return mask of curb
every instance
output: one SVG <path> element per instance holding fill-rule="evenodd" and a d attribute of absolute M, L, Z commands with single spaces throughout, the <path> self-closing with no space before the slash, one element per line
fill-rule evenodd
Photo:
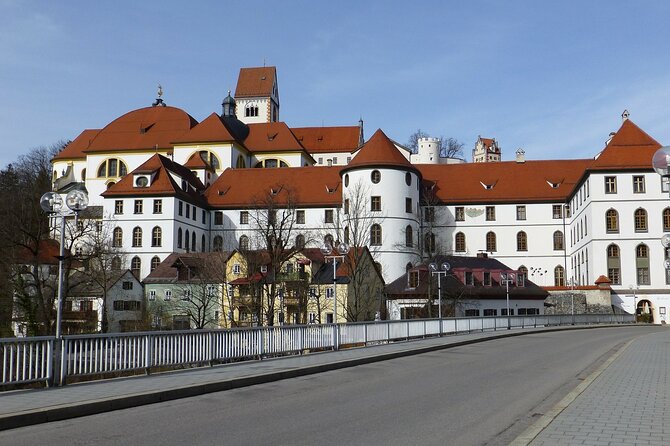
<path fill-rule="evenodd" d="M 369 356 L 289 369 L 281 371 L 196 384 L 187 386 L 103 399 L 61 405 L 39 410 L 33 410 L 0 416 L 0 431 L 49 422 L 58 421 L 134 407 L 240 388 L 351 367 L 442 350 L 494 340 L 531 334 L 583 329 L 620 327 L 621 325 L 595 325 L 591 326 L 581 326 L 542 328 L 529 331 L 498 333 L 488 336 L 417 348 L 411 348 L 389 353 L 373 354 Z"/>

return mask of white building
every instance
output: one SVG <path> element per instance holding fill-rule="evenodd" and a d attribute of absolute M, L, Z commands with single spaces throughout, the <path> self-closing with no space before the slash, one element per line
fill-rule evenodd
<path fill-rule="evenodd" d="M 131 111 L 99 130 L 85 130 L 54 159 L 54 189 L 62 192 L 82 186 L 89 192 L 92 206 L 101 206 L 101 218 L 121 236 L 116 242 L 125 254 L 123 268 L 131 268 L 141 279 L 172 252 L 202 251 L 243 247 L 258 248 L 253 216 L 267 194 L 279 197 L 296 212 L 295 242 L 317 247 L 327 237 L 369 245 L 387 283 L 404 274 L 409 264 L 415 265 L 434 254 L 474 255 L 483 251 L 514 269 L 528 272 L 528 278 L 540 286 L 593 285 L 601 274 L 612 280 L 613 303 L 631 312 L 633 303 L 652 310 L 656 321 L 666 320 L 670 280 L 663 267 L 664 253 L 659 240 L 663 232 L 670 232 L 670 215 L 667 186 L 651 169 L 651 156 L 660 145 L 627 118 L 599 155 L 588 159 L 532 161 L 519 150 L 515 161 L 500 161 L 500 149 L 495 141 L 480 137 L 475 152 L 488 154 L 484 162 L 445 164 L 438 157 L 436 140 L 426 139 L 418 156 L 412 156 L 379 131 L 363 144 L 362 120 L 358 126 L 293 128 L 277 120 L 279 104 L 275 68 L 242 69 L 235 96 L 224 98 L 222 115 L 212 114 L 199 123 L 184 111 L 157 101 L 154 106 Z M 364 206 L 352 213 L 355 189 L 363 193 Z M 240 114 L 253 103 L 260 111 Z M 247 75 L 259 82 L 254 90 Z M 366 230 L 353 236 L 355 226 Z"/>

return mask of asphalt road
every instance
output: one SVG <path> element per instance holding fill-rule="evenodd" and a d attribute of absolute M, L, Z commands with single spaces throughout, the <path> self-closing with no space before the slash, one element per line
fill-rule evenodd
<path fill-rule="evenodd" d="M 630 339 L 663 329 L 651 327 L 619 327 L 535 334 L 503 339 L 271 383 L 86 417 L 0 432 L 0 445 L 159 445 L 216 445 L 220 444 L 249 445 L 377 445 L 492 445 L 507 444 L 577 385 L 616 349 Z"/>

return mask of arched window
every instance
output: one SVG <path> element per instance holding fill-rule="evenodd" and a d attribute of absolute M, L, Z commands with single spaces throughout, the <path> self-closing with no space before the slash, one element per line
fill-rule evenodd
<path fill-rule="evenodd" d="M 665 208 L 663 211 L 662 215 L 663 225 L 663 231 L 666 232 L 670 232 L 670 208 Z"/>
<path fill-rule="evenodd" d="M 618 216 L 618 212 L 613 209 L 609 209 L 606 213 L 606 231 L 609 233 L 618 233 L 619 231 Z"/>
<path fill-rule="evenodd" d="M 636 247 L 636 257 L 637 279 L 637 285 L 650 285 L 649 262 L 649 253 L 647 245 L 641 244 Z"/>
<path fill-rule="evenodd" d="M 622 284 L 621 283 L 620 250 L 617 244 L 610 244 L 607 248 L 607 261 L 608 277 L 613 284 L 618 285 Z"/>
<path fill-rule="evenodd" d="M 406 265 L 406 272 L 408 272 L 413 266 L 411 262 L 408 262 Z"/>
<path fill-rule="evenodd" d="M 435 252 L 436 244 L 435 234 L 431 232 L 424 235 L 424 250 L 428 253 L 433 253 Z"/>
<path fill-rule="evenodd" d="M 458 232 L 455 236 L 455 251 L 458 252 L 465 252 L 466 250 L 466 238 L 464 233 L 462 232 Z"/>
<path fill-rule="evenodd" d="M 157 226 L 152 229 L 152 247 L 158 247 L 162 246 L 162 229 Z"/>
<path fill-rule="evenodd" d="M 239 240 L 239 249 L 243 251 L 249 250 L 249 239 L 246 235 L 242 235 Z"/>
<path fill-rule="evenodd" d="M 521 231 L 517 233 L 517 251 L 526 251 L 528 250 L 527 243 L 527 234 L 523 231 Z"/>
<path fill-rule="evenodd" d="M 195 252 L 196 250 L 196 234 L 194 230 L 191 235 L 191 251 Z"/>
<path fill-rule="evenodd" d="M 334 239 L 332 235 L 331 234 L 327 234 L 324 238 L 324 243 L 330 245 L 332 248 L 334 240 Z"/>
<path fill-rule="evenodd" d="M 160 259 L 158 256 L 154 256 L 151 260 L 150 265 L 150 270 L 153 271 L 157 268 L 160 263 Z"/>
<path fill-rule="evenodd" d="M 381 179 L 381 175 L 380 171 L 376 170 L 373 170 L 371 174 L 371 179 L 372 183 L 376 184 L 379 183 Z"/>
<path fill-rule="evenodd" d="M 413 245 L 413 230 L 411 226 L 407 225 L 405 229 L 405 246 L 408 247 L 412 247 Z"/>
<path fill-rule="evenodd" d="M 564 248 L 564 239 L 563 232 L 561 231 L 555 231 L 553 235 L 553 249 L 556 250 L 563 250 Z"/>
<path fill-rule="evenodd" d="M 555 286 L 565 286 L 565 274 L 563 266 L 557 265 L 554 269 L 554 278 Z"/>
<path fill-rule="evenodd" d="M 82 181 L 85 181 L 86 177 L 86 168 L 84 168 L 83 170 L 82 168 L 81 175 Z"/>
<path fill-rule="evenodd" d="M 647 232 L 648 228 L 647 223 L 647 214 L 646 210 L 640 208 L 634 211 L 634 226 L 636 232 Z"/>
<path fill-rule="evenodd" d="M 135 247 L 141 247 L 142 245 L 142 229 L 139 227 L 135 227 L 133 230 L 132 246 Z"/>
<path fill-rule="evenodd" d="M 295 242 L 295 247 L 298 249 L 303 249 L 305 246 L 305 239 L 304 235 L 300 234 L 299 233 L 296 237 Z"/>
<path fill-rule="evenodd" d="M 486 234 L 486 251 L 489 252 L 495 252 L 497 251 L 497 247 L 496 234 L 491 231 Z"/>
<path fill-rule="evenodd" d="M 218 252 L 222 251 L 223 245 L 223 239 L 222 237 L 217 235 L 217 236 L 214 237 L 213 244 L 213 250 Z"/>
<path fill-rule="evenodd" d="M 236 163 L 236 168 L 244 168 L 246 167 L 246 163 L 244 158 L 242 155 L 238 155 Z"/>
<path fill-rule="evenodd" d="M 121 260 L 119 256 L 115 256 L 112 258 L 111 265 L 111 269 L 114 270 L 120 270 L 121 268 Z"/>
<path fill-rule="evenodd" d="M 378 224 L 374 224 L 371 226 L 370 233 L 370 244 L 373 246 L 380 246 L 382 243 L 382 227 Z"/>
<path fill-rule="evenodd" d="M 113 235 L 112 246 L 118 248 L 122 247 L 123 239 L 123 232 L 121 228 L 120 227 L 116 227 L 113 231 Z"/>
<path fill-rule="evenodd" d="M 405 176 L 405 181 L 408 186 L 412 186 L 411 185 L 412 178 L 411 173 L 407 172 Z"/>
<path fill-rule="evenodd" d="M 216 170 L 220 168 L 220 163 L 218 158 L 214 153 L 204 150 L 199 152 L 199 155 L 202 160 L 209 164 L 212 168 Z"/>
<path fill-rule="evenodd" d="M 519 275 L 523 277 L 523 281 L 524 283 L 527 281 L 528 277 L 528 268 L 522 265 L 518 269 Z"/>
<path fill-rule="evenodd" d="M 349 186 L 349 174 L 345 174 L 344 179 L 344 186 L 347 187 Z"/>
<path fill-rule="evenodd" d="M 263 160 L 256 163 L 255 168 L 267 168 L 288 167 L 288 165 L 285 161 L 273 158 L 269 158 L 264 160 Z"/>
<path fill-rule="evenodd" d="M 131 271 L 135 276 L 135 277 L 139 279 L 140 278 L 141 266 L 141 259 L 137 256 L 136 256 L 132 258 L 131 263 Z"/>
<path fill-rule="evenodd" d="M 190 231 L 187 229 L 185 232 L 184 242 L 184 246 L 187 252 L 191 251 L 190 250 Z"/>
<path fill-rule="evenodd" d="M 116 158 L 112 158 L 102 162 L 99 167 L 97 173 L 99 178 L 114 177 L 119 177 L 127 175 L 127 169 L 126 164 L 122 161 Z"/>
<path fill-rule="evenodd" d="M 178 228 L 177 237 L 177 246 L 178 248 L 182 248 L 183 243 L 182 240 L 183 238 L 182 233 L 182 229 L 180 228 Z"/>
<path fill-rule="evenodd" d="M 251 103 L 253 104 L 247 104 L 245 108 L 245 117 L 257 117 L 259 114 L 259 109 L 258 105 Z"/>
<path fill-rule="evenodd" d="M 201 237 L 201 252 L 205 252 L 206 250 L 206 241 L 204 233 Z"/>

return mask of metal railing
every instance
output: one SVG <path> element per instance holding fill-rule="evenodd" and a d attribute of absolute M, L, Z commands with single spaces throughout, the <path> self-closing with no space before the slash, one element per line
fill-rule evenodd
<path fill-rule="evenodd" d="M 59 343 L 52 337 L 14 338 L 0 339 L 0 356 L 2 363 L 0 386 L 33 382 L 57 383 L 64 384 L 68 377 L 100 377 L 127 372 L 160 370 L 184 366 L 196 366 L 324 350 L 336 350 L 341 347 L 364 346 L 428 337 L 513 328 L 566 325 L 633 323 L 633 315 L 621 314 L 583 314 L 579 315 L 549 315 L 423 319 L 318 325 L 301 325 L 209 330 L 172 331 L 81 335 L 64 336 Z"/>

